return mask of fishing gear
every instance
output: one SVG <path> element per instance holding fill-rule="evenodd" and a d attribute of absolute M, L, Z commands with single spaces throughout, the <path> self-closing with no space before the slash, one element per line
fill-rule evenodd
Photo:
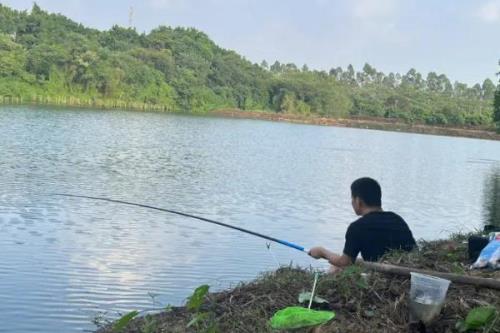
<path fill-rule="evenodd" d="M 303 247 L 293 243 L 262 234 L 246 229 L 210 219 L 169 209 L 160 208 L 148 205 L 142 204 L 107 198 L 71 194 L 55 193 L 51 195 L 59 196 L 81 198 L 104 201 L 109 202 L 140 207 L 146 208 L 159 211 L 165 212 L 199 220 L 218 225 L 236 230 L 252 235 L 271 241 L 281 244 L 288 247 L 293 248 L 302 252 L 308 253 L 310 251 Z"/>

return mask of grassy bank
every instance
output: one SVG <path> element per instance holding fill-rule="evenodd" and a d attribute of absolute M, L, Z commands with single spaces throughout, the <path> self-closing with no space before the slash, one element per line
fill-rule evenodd
<path fill-rule="evenodd" d="M 271 121 L 281 121 L 295 123 L 316 125 L 371 129 L 378 130 L 439 135 L 474 138 L 492 140 L 500 140 L 500 134 L 495 132 L 493 128 L 482 126 L 456 127 L 430 126 L 432 125 L 405 123 L 395 119 L 379 118 L 334 118 L 320 117 L 316 115 L 304 115 L 272 112 L 268 111 L 247 111 L 236 109 L 219 109 L 206 112 L 194 112 L 190 114 L 249 119 L 257 119 Z M 94 109 L 116 109 L 138 111 L 179 112 L 168 105 L 134 102 L 124 100 L 66 96 L 50 96 L 34 95 L 28 98 L 5 96 L 0 96 L 0 105 L 28 105 L 87 108 Z"/>
<path fill-rule="evenodd" d="M 473 332 L 500 332 L 500 290 L 451 283 L 445 304 L 438 318 L 433 324 L 426 327 L 409 325 L 408 295 L 410 290 L 410 280 L 406 277 L 365 271 L 357 265 L 335 276 L 322 274 L 318 282 L 317 295 L 328 301 L 320 307 L 335 311 L 336 317 L 328 323 L 314 330 L 314 332 L 421 332 L 460 332 L 456 324 L 465 319 L 473 308 L 488 306 L 496 308 L 496 316 L 485 325 Z M 274 272 L 266 273 L 257 279 L 248 283 L 243 283 L 230 290 L 208 294 L 203 297 L 200 307 L 194 310 L 183 306 L 170 308 L 160 313 L 138 317 L 130 322 L 120 331 L 127 333 L 174 332 L 275 332 L 269 326 L 269 320 L 275 312 L 285 307 L 298 305 L 298 295 L 302 292 L 310 290 L 313 282 L 313 272 L 308 269 L 284 267 Z M 468 271 L 467 246 L 464 242 L 464 237 L 447 240 L 428 242 L 420 242 L 420 250 L 409 253 L 392 253 L 381 260 L 384 262 L 418 268 L 431 269 L 435 271 L 500 278 L 500 272 Z M 98 333 L 107 333 L 116 332 L 112 324 L 100 329 Z M 188 327 L 190 322 L 202 313 L 206 314 L 197 323 Z M 302 329 L 294 332 L 310 332 L 310 329 Z"/>
<path fill-rule="evenodd" d="M 97 109 L 117 109 L 143 111 L 151 111 L 168 112 L 173 111 L 171 107 L 165 105 L 130 101 L 117 99 L 107 99 L 72 96 L 61 96 L 33 95 L 29 97 L 0 96 L 0 105 L 10 106 L 8 105 L 18 105 L 52 106 L 63 107 L 75 107 Z"/>

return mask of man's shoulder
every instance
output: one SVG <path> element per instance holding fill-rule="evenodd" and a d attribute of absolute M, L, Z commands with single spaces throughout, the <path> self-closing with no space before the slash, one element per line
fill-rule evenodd
<path fill-rule="evenodd" d="M 382 211 L 380 212 L 373 212 L 365 215 L 359 218 L 350 224 L 348 228 L 358 228 L 363 226 L 367 224 L 371 224 L 379 222 L 381 223 L 386 222 L 392 222 L 401 223 L 406 225 L 406 221 L 399 215 L 391 211 Z"/>
<path fill-rule="evenodd" d="M 366 215 L 359 219 L 357 220 L 360 220 L 364 218 L 366 220 L 399 220 L 404 221 L 404 220 L 401 216 L 396 213 L 392 211 L 376 211 L 378 212 L 373 212 Z"/>
<path fill-rule="evenodd" d="M 385 213 L 384 218 L 389 219 L 394 221 L 406 223 L 406 221 L 401 216 L 396 213 L 391 211 L 386 211 L 388 212 L 383 212 Z"/>
<path fill-rule="evenodd" d="M 347 230 L 352 232 L 353 231 L 358 230 L 363 228 L 363 226 L 369 221 L 364 217 L 366 216 L 361 216 L 356 220 L 350 223 Z"/>

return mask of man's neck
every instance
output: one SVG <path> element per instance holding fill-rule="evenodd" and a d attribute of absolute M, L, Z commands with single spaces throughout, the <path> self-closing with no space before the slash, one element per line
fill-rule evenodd
<path fill-rule="evenodd" d="M 361 216 L 364 216 L 370 213 L 375 212 L 381 212 L 384 210 L 380 207 L 366 207 L 364 208 L 363 208 Z"/>

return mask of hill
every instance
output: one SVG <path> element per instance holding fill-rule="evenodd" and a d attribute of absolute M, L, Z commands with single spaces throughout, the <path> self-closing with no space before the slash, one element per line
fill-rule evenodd
<path fill-rule="evenodd" d="M 299 69 L 295 64 L 282 64 L 277 61 L 269 66 L 265 61 L 261 64 L 254 64 L 232 51 L 219 47 L 204 33 L 192 28 L 176 28 L 161 26 L 147 33 L 138 33 L 135 29 L 113 26 L 110 30 L 102 31 L 85 27 L 59 14 L 50 14 L 35 4 L 31 11 L 16 11 L 0 4 L 0 103 L 31 102 L 43 104 L 77 105 L 99 107 L 119 107 L 187 112 L 201 112 L 224 108 L 235 108 L 243 110 L 263 110 L 281 113 L 324 116 L 336 118 L 353 116 L 387 118 L 434 125 L 474 125 L 491 126 L 493 119 L 493 99 L 496 87 L 490 79 L 471 87 L 459 82 L 452 84 L 446 75 L 432 72 L 425 77 L 413 68 L 405 74 L 394 73 L 384 74 L 367 64 L 357 73 L 350 64 L 345 70 L 339 67 L 326 71 L 309 70 L 306 64 Z"/>

